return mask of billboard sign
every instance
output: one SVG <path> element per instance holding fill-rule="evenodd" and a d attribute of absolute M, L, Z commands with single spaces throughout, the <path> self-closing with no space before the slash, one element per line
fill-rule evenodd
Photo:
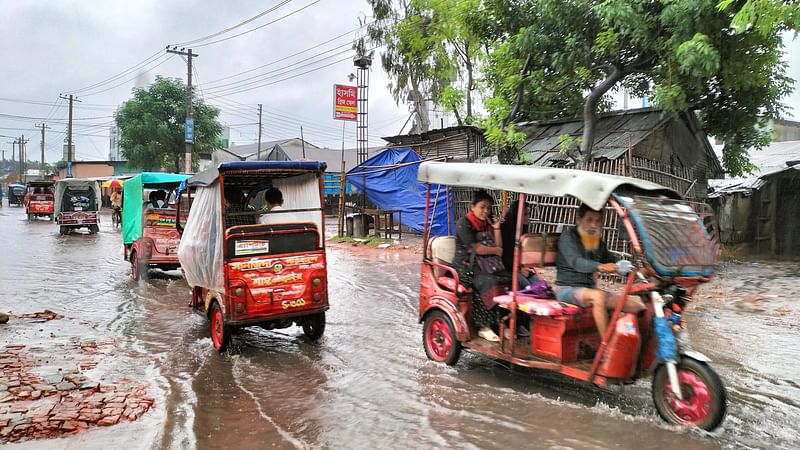
<path fill-rule="evenodd" d="M 357 87 L 353 86 L 334 84 L 334 120 L 356 121 L 357 117 L 358 107 L 357 108 L 358 94 Z"/>

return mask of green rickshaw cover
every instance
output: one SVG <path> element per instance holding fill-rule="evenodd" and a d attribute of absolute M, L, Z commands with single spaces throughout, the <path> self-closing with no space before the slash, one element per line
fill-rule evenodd
<path fill-rule="evenodd" d="M 126 181 L 123 187 L 122 235 L 124 244 L 131 244 L 142 236 L 142 224 L 144 203 L 148 200 L 144 198 L 144 189 L 147 187 L 160 188 L 170 184 L 176 186 L 190 177 L 190 175 L 166 173 L 148 172 L 143 172 Z"/>

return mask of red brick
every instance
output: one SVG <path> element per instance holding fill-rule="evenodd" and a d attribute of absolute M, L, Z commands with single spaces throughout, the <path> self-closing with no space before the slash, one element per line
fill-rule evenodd
<path fill-rule="evenodd" d="M 118 422 L 120 418 L 118 414 L 113 416 L 109 416 L 105 417 L 96 423 L 101 426 L 107 426 L 114 425 Z"/>

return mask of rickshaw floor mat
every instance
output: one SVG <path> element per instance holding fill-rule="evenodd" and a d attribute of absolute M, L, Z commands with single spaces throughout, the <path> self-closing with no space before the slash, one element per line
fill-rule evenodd
<path fill-rule="evenodd" d="M 550 317 L 581 314 L 585 309 L 578 306 L 552 299 L 539 298 L 517 293 L 517 309 L 530 315 Z M 513 301 L 512 294 L 505 294 L 494 297 L 494 301 L 499 307 L 508 308 Z"/>

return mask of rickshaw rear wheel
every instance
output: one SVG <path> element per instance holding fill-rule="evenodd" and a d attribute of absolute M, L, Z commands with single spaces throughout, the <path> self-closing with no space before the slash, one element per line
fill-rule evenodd
<path fill-rule="evenodd" d="M 695 426 L 708 431 L 714 430 L 720 425 L 726 413 L 727 402 L 725 388 L 720 378 L 712 368 L 703 362 L 684 356 L 677 365 L 678 378 L 681 388 L 682 400 L 677 399 L 672 392 L 666 365 L 659 366 L 654 375 L 652 385 L 652 395 L 656 408 L 663 419 L 670 423 L 687 426 Z"/>
<path fill-rule="evenodd" d="M 320 339 L 324 333 L 326 321 L 325 312 L 314 314 L 304 318 L 302 324 L 303 331 L 306 337 L 313 341 Z"/>
<path fill-rule="evenodd" d="M 442 362 L 448 365 L 455 365 L 459 359 L 462 348 L 461 344 L 457 339 L 456 332 L 451 320 L 447 314 L 440 310 L 434 310 L 427 314 L 424 322 L 423 331 L 423 343 L 427 357 L 433 361 Z"/>
<path fill-rule="evenodd" d="M 68 231 L 67 227 L 63 226 L 61 226 L 60 225 L 59 230 L 60 235 L 64 235 L 68 234 L 69 231 Z"/>
<path fill-rule="evenodd" d="M 131 276 L 134 281 L 138 281 L 146 276 L 148 268 L 148 266 L 140 261 L 136 252 L 137 251 L 132 251 L 130 255 L 129 260 L 131 264 Z"/>
<path fill-rule="evenodd" d="M 232 331 L 230 326 L 225 325 L 224 318 L 221 308 L 216 301 L 212 304 L 209 316 L 210 322 L 210 329 L 213 347 L 220 352 L 224 352 L 229 344 L 230 343 Z"/>

